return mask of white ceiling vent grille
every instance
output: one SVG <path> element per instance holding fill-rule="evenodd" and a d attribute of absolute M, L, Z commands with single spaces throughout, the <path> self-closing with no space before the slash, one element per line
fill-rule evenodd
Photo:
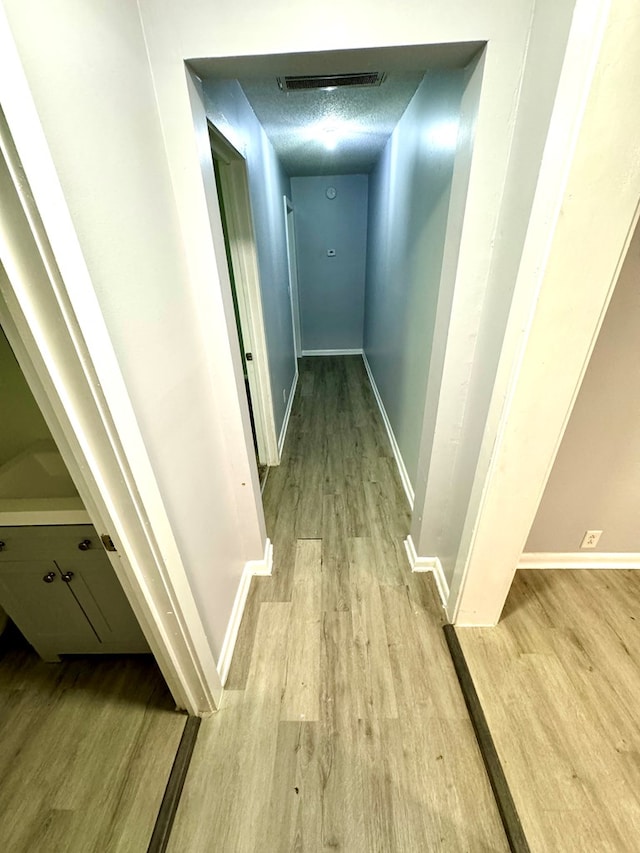
<path fill-rule="evenodd" d="M 294 91 L 305 91 L 317 89 L 332 89 L 340 87 L 366 87 L 379 86 L 384 80 L 386 75 L 381 72 L 364 72 L 358 73 L 335 75 L 309 76 L 286 76 L 277 78 L 278 85 L 283 92 Z"/>

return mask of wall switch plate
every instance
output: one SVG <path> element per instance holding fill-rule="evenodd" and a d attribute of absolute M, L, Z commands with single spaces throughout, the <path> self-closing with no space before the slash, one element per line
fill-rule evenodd
<path fill-rule="evenodd" d="M 601 536 L 603 531 L 601 530 L 588 530 L 585 534 L 581 544 L 581 549 L 588 549 L 596 547 Z"/>
<path fill-rule="evenodd" d="M 287 398 L 286 389 L 283 389 L 283 400 L 286 404 Z"/>

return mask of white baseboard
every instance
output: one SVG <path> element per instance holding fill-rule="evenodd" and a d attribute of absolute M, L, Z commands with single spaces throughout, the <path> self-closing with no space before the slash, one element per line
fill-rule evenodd
<path fill-rule="evenodd" d="M 272 576 L 273 560 L 273 546 L 270 539 L 268 537 L 265 542 L 265 550 L 263 558 L 261 560 L 249 561 L 245 564 L 245 569 L 250 568 L 252 575 L 259 576 Z"/>
<path fill-rule="evenodd" d="M 366 355 L 363 351 L 362 356 L 364 363 L 371 385 L 375 397 L 386 429 L 404 490 L 410 506 L 413 511 L 415 494 L 390 422 Z"/>
<path fill-rule="evenodd" d="M 640 569 L 640 553 L 616 553 L 592 552 L 588 553 L 582 552 L 569 553 L 563 552 L 556 553 L 550 552 L 544 553 L 523 553 L 516 568 L 521 569 Z"/>
<path fill-rule="evenodd" d="M 311 350 L 302 350 L 302 356 L 327 356 L 350 355 L 362 355 L 363 353 L 362 347 L 358 349 L 333 349 Z"/>
<path fill-rule="evenodd" d="M 263 575 L 272 575 L 273 549 L 271 541 L 267 538 L 265 545 L 265 553 L 263 559 L 247 562 L 244 567 L 236 595 L 230 618 L 217 665 L 218 672 L 223 688 L 226 682 L 231 664 L 236 642 L 250 587 L 252 576 Z"/>
<path fill-rule="evenodd" d="M 405 541 L 405 546 L 409 563 L 413 572 L 432 572 L 434 577 L 442 605 L 446 608 L 448 602 L 450 591 L 441 562 L 438 557 L 418 557 L 412 537 L 409 535 Z"/>
<path fill-rule="evenodd" d="M 279 461 L 282 454 L 292 408 L 299 375 L 296 362 L 296 369 L 289 395 L 282 426 L 278 442 L 278 453 Z"/>

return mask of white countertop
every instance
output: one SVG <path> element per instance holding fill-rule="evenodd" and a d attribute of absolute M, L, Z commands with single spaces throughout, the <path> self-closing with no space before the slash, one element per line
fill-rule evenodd
<path fill-rule="evenodd" d="M 16 498 L 12 499 L 0 499 L 0 526 L 64 525 L 69 524 L 87 524 L 91 523 L 89 516 L 84 507 L 80 498 Z"/>

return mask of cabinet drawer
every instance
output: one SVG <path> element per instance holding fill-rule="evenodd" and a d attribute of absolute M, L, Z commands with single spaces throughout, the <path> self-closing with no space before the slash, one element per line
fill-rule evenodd
<path fill-rule="evenodd" d="M 94 527 L 90 525 L 65 525 L 0 527 L 0 539 L 4 544 L 0 551 L 0 563 L 50 558 L 54 555 L 61 558 L 99 551 L 103 554 L 103 547 Z M 90 543 L 89 551 L 82 551 L 78 546 L 87 539 Z"/>

